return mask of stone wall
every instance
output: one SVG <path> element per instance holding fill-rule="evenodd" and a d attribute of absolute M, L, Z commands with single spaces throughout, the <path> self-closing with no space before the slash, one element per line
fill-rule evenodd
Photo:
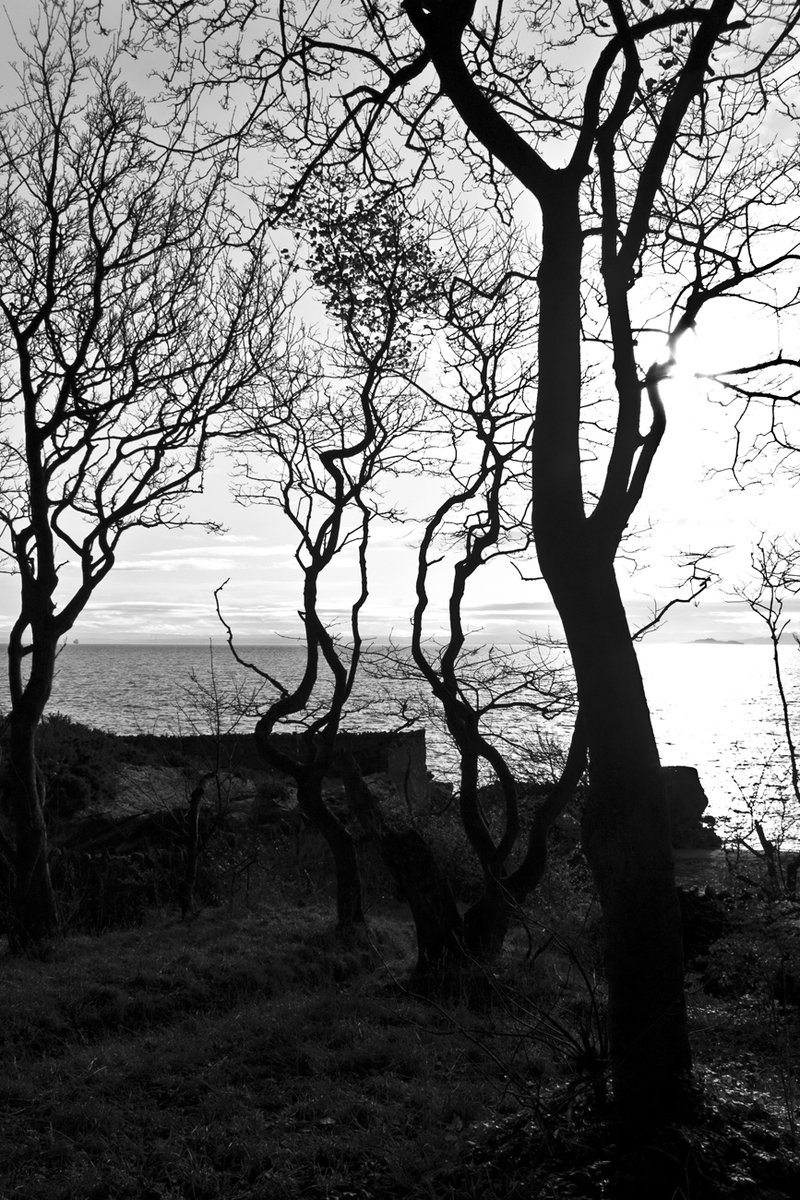
<path fill-rule="evenodd" d="M 363 775 L 386 774 L 391 778 L 401 796 L 407 796 L 412 805 L 424 801 L 428 794 L 425 731 L 340 733 L 335 745 L 339 753 L 353 754 Z M 180 766 L 189 756 L 212 765 L 218 754 L 226 770 L 255 771 L 267 769 L 252 736 L 247 734 L 226 734 L 218 740 L 212 735 L 165 736 L 155 735 L 123 735 L 118 738 L 119 744 L 129 750 L 136 747 L 147 748 L 151 758 L 157 754 L 160 761 L 169 766 Z M 301 734 L 278 733 L 273 735 L 276 747 L 296 758 L 301 755 Z M 335 762 L 331 774 L 334 778 L 339 771 Z"/>
<path fill-rule="evenodd" d="M 401 796 L 406 797 L 413 807 L 427 799 L 428 790 L 425 730 L 414 730 L 395 733 L 377 732 L 341 733 L 336 740 L 336 755 L 352 755 L 364 776 L 379 774 L 388 775 Z M 301 751 L 300 734 L 277 734 L 272 736 L 276 747 L 295 758 Z M 339 767 L 335 759 L 330 775 L 338 775 Z"/>

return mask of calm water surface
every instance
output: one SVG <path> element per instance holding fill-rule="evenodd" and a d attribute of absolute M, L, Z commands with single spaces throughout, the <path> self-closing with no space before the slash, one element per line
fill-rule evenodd
<path fill-rule="evenodd" d="M 768 766 L 761 790 L 775 789 L 783 764 L 779 710 L 768 646 L 691 645 L 661 643 L 640 647 L 640 658 L 663 762 L 697 766 L 713 811 L 721 816 L 742 793 L 751 794 Z M 212 677 L 207 645 L 71 645 L 61 651 L 51 708 L 90 724 L 117 732 L 210 730 L 207 699 Z M 397 700 L 419 694 L 421 685 L 395 679 L 386 667 L 373 676 L 362 676 L 345 726 L 354 729 L 391 728 Z M 242 648 L 242 654 L 289 684 L 296 680 L 303 665 L 300 647 L 290 645 Z M 251 691 L 255 681 L 232 661 L 225 646 L 214 650 L 213 667 L 216 688 L 224 701 Z M 440 776 L 454 776 L 454 758 L 441 732 L 428 725 L 429 766 Z M 793 646 L 783 646 L 780 655 L 794 711 L 800 701 L 800 652 Z M 513 728 L 531 730 L 529 717 L 511 714 L 503 719 Z M 541 722 L 544 734 L 564 737 L 564 725 Z"/>

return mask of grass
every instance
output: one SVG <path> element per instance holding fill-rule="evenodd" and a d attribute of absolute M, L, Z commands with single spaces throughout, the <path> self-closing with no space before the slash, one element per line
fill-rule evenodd
<path fill-rule="evenodd" d="M 249 890 L 250 906 L 208 908 L 187 923 L 166 912 L 151 914 L 146 925 L 96 936 L 76 935 L 53 948 L 47 959 L 5 958 L 0 988 L 0 1044 L 5 1068 L 0 1085 L 0 1195 L 28 1200 L 83 1200 L 125 1196 L 170 1200 L 243 1200 L 269 1198 L 435 1195 L 425 1182 L 458 1162 L 475 1131 L 503 1109 L 507 1080 L 502 1055 L 493 1057 L 458 1032 L 462 1018 L 474 1024 L 473 1014 L 429 1004 L 402 987 L 415 947 L 406 914 L 380 896 L 381 918 L 372 922 L 369 934 L 343 939 L 332 926 L 330 880 L 308 852 L 298 866 L 291 838 L 267 848 Z"/>
<path fill-rule="evenodd" d="M 302 923 L 274 910 L 236 918 L 215 911 L 186 926 L 166 917 L 148 928 L 68 941 L 50 961 L 6 960 L 2 992 L 3 1044 L 6 1069 L 0 1095 L 3 1113 L 0 1159 L 5 1165 L 0 1195 L 35 1200 L 112 1196 L 168 1198 L 331 1197 L 425 1194 L 423 1181 L 458 1160 L 471 1133 L 497 1111 L 505 1084 L 498 1064 L 457 1034 L 450 1015 L 399 992 L 386 971 L 403 965 L 409 949 L 406 929 L 389 927 L 373 942 L 359 939 L 342 946 L 323 908 L 306 907 Z"/>
<path fill-rule="evenodd" d="M 332 927 L 333 891 L 328 862 L 312 834 L 263 837 L 254 867 L 218 905 L 183 923 L 172 911 L 151 911 L 141 926 L 71 937 L 42 958 L 4 958 L 0 970 L 0 1197 L 39 1200 L 547 1200 L 608 1196 L 611 1173 L 608 1133 L 591 1102 L 604 1083 L 595 1069 L 604 1036 L 591 1002 L 603 997 L 596 910 L 571 845 L 557 858 L 528 915 L 528 928 L 516 930 L 501 961 L 466 976 L 458 1000 L 424 999 L 407 983 L 416 952 L 410 920 L 375 862 L 366 861 L 369 932 L 344 938 Z M 800 1192 L 790 1150 L 798 1069 L 797 1010 L 778 1003 L 765 978 L 752 978 L 752 987 L 710 997 L 702 985 L 709 961 L 721 979 L 739 979 L 753 944 L 742 921 L 690 978 L 690 1010 L 699 1072 L 709 1094 L 702 1128 L 677 1132 L 670 1153 L 702 1164 L 686 1185 L 684 1197 L 778 1200 Z M 702 1190 L 703 1169 L 724 1179 L 723 1191 Z M 784 954 L 789 918 L 777 927 L 779 957 Z"/>

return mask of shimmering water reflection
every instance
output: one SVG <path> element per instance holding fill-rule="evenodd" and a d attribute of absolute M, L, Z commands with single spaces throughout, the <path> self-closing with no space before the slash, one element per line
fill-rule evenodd
<path fill-rule="evenodd" d="M 697 766 L 715 814 L 722 815 L 743 793 L 748 796 L 758 785 L 769 794 L 784 769 L 784 749 L 769 646 L 658 644 L 641 646 L 640 658 L 663 762 Z M 118 732 L 209 731 L 214 705 L 207 702 L 213 674 L 207 645 L 69 645 L 60 654 L 51 708 L 92 725 Z M 384 662 L 371 674 L 361 675 L 345 724 L 349 729 L 382 729 L 397 723 L 398 705 L 425 695 L 421 683 L 403 678 Z M 242 654 L 288 684 L 298 679 L 304 660 L 297 644 L 242 648 Z M 248 695 L 257 682 L 234 663 L 224 645 L 214 650 L 213 675 L 222 700 Z M 540 737 L 566 739 L 568 721 L 534 722 L 528 713 L 510 710 L 503 715 L 503 728 L 535 746 Z M 443 732 L 427 720 L 429 764 L 439 776 L 454 777 L 455 759 Z M 780 649 L 793 712 L 800 699 L 800 652 L 791 644 Z M 242 720 L 242 727 L 251 727 L 254 717 Z M 235 718 L 223 715 L 223 728 Z"/>

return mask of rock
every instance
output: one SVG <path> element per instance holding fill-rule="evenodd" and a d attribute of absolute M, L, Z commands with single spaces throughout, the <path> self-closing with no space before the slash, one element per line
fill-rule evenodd
<path fill-rule="evenodd" d="M 455 788 L 453 782 L 438 780 L 428 771 L 428 802 L 430 807 L 434 809 L 445 810 L 453 803 L 455 792 Z"/>
<path fill-rule="evenodd" d="M 662 770 L 666 787 L 670 815 L 673 849 L 717 849 L 723 844 L 714 829 L 714 818 L 704 815 L 708 801 L 695 768 L 686 766 L 664 766 Z"/>

